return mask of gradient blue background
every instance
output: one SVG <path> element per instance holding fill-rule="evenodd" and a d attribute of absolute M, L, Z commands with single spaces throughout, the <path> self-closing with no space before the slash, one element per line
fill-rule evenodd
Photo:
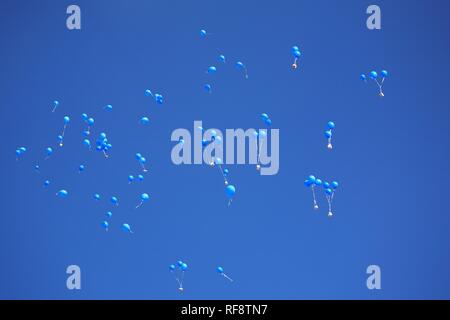
<path fill-rule="evenodd" d="M 47 1 L 1 0 L 0 7 L 0 111 L 1 126 L 0 207 L 0 298 L 13 299 L 378 299 L 450 298 L 449 127 L 449 2 L 445 0 L 423 1 L 224 1 Z M 280 172 L 274 176 L 259 176 L 253 166 L 231 166 L 231 180 L 238 192 L 229 209 L 219 172 L 206 166 L 174 166 L 170 159 L 172 130 L 179 128 L 193 129 L 193 120 L 203 120 L 204 128 L 252 128 L 260 126 L 259 113 L 268 112 L 280 134 Z M 321 211 L 313 212 L 311 194 L 302 184 L 309 173 L 342 183 L 334 202 L 335 217 L 326 217 L 325 198 L 320 194 Z M 82 111 L 96 118 L 93 135 L 106 131 L 114 147 L 109 160 L 82 147 Z M 378 98 L 376 84 L 359 82 L 359 73 L 386 68 L 392 74 L 385 84 L 385 99 Z M 180 258 L 191 266 L 185 278 L 185 292 L 181 296 L 167 266 Z M 140 172 L 133 155 L 139 151 L 148 157 L 150 171 L 144 183 L 127 185 L 126 175 Z M 202 91 L 208 77 L 204 72 L 222 52 L 230 62 L 214 76 L 212 96 Z M 382 7 L 382 31 L 369 31 L 366 27 L 366 6 L 375 3 Z M 66 266 L 77 263 L 82 269 L 82 291 L 66 290 Z M 66 7 L 75 2 L 82 10 L 82 31 L 66 30 Z M 366 267 L 372 263 L 382 266 L 382 291 L 366 289 Z M 100 228 L 111 195 L 119 196 L 121 204 L 114 212 L 109 233 Z M 334 150 L 329 153 L 322 133 L 328 120 L 335 120 Z M 62 117 L 67 114 L 72 117 L 63 149 L 56 148 L 56 137 L 62 129 Z M 299 70 L 292 72 L 290 47 L 297 44 L 303 52 Z M 162 107 L 142 94 L 147 87 L 166 96 Z M 138 211 L 133 209 L 141 192 L 149 192 L 153 199 Z M 232 285 L 215 273 L 215 267 L 220 264 L 236 281 Z M 232 65 L 240 59 L 249 67 L 248 81 Z M 20 162 L 15 159 L 14 150 L 23 144 L 30 150 Z M 57 150 L 51 159 L 44 161 L 44 148 L 50 144 Z M 71 195 L 65 200 L 55 198 L 56 190 L 66 187 Z M 136 233 L 124 234 L 118 227 L 124 222 L 129 222 Z M 151 125 L 145 128 L 137 123 L 142 115 L 151 117 Z M 201 27 L 214 35 L 203 40 L 199 37 Z M 102 194 L 104 200 L 96 204 L 92 198 L 94 191 Z M 51 113 L 53 99 L 62 102 L 56 113 Z M 81 176 L 76 168 L 83 162 L 88 168 Z M 48 190 L 41 187 L 45 178 L 53 181 Z M 115 107 L 111 114 L 102 109 L 107 103 Z M 39 174 L 32 169 L 37 162 L 42 166 Z"/>

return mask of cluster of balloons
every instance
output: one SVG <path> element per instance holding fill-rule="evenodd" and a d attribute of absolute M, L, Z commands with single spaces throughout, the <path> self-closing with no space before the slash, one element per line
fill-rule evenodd
<path fill-rule="evenodd" d="M 384 97 L 384 93 L 382 88 L 385 80 L 388 76 L 388 71 L 384 70 L 383 69 L 380 73 L 380 77 L 376 71 L 371 71 L 369 74 L 369 78 L 373 80 L 377 85 L 379 89 L 379 95 L 380 97 Z M 361 74 L 360 77 L 360 78 L 362 81 L 367 82 L 367 77 L 365 74 Z M 381 80 L 380 81 L 377 79 L 381 78 Z"/>
<path fill-rule="evenodd" d="M 222 276 L 227 279 L 231 282 L 233 282 L 233 279 L 228 276 L 228 275 L 224 273 L 224 268 L 220 266 L 219 265 L 216 269 L 217 273 L 218 273 Z"/>
<path fill-rule="evenodd" d="M 130 184 L 137 179 L 138 181 L 142 181 L 144 180 L 144 176 L 141 174 L 140 174 L 136 177 L 133 175 L 128 175 L 127 180 L 128 178 L 128 183 Z"/>
<path fill-rule="evenodd" d="M 148 172 L 148 169 L 145 167 L 146 159 L 141 153 L 136 153 L 135 155 L 135 159 L 138 161 L 142 168 L 143 172 Z"/>
<path fill-rule="evenodd" d="M 300 58 L 301 54 L 300 50 L 299 50 L 298 46 L 294 46 L 291 48 L 291 52 L 294 58 L 294 61 L 292 65 L 292 69 L 297 69 L 298 65 L 298 59 Z"/>
<path fill-rule="evenodd" d="M 144 91 L 145 96 L 149 97 L 150 96 L 154 98 L 157 104 L 163 104 L 164 100 L 163 96 L 161 94 L 157 93 L 153 94 L 151 90 L 147 89 L 146 88 L 145 93 Z"/>
<path fill-rule="evenodd" d="M 109 143 L 107 138 L 106 133 L 102 132 L 103 133 L 100 133 L 98 138 L 96 141 L 96 150 L 103 153 L 105 157 L 105 158 L 109 158 L 108 150 L 112 149 L 112 145 Z"/>
<path fill-rule="evenodd" d="M 70 117 L 68 116 L 64 116 L 63 121 L 64 124 L 63 129 L 61 134 L 57 137 L 59 142 L 59 146 L 62 147 L 66 129 L 68 124 L 70 123 Z"/>
<path fill-rule="evenodd" d="M 25 154 L 27 150 L 26 147 L 20 147 L 18 148 L 17 148 L 15 152 L 16 158 L 16 160 L 19 160 L 21 156 L 22 157 Z"/>
<path fill-rule="evenodd" d="M 82 114 L 82 119 L 87 125 L 87 130 L 86 130 L 82 133 L 86 136 L 89 136 L 90 134 L 90 130 L 92 126 L 93 126 L 95 122 L 94 118 L 90 117 L 85 113 Z"/>
<path fill-rule="evenodd" d="M 313 206 L 315 210 L 319 209 L 318 203 L 317 203 L 315 191 L 315 187 L 318 187 L 323 186 L 323 187 L 328 205 L 328 215 L 329 217 L 333 216 L 332 209 L 332 203 L 334 196 L 335 191 L 338 187 L 339 186 L 338 182 L 334 181 L 330 183 L 327 182 L 315 177 L 314 175 L 310 175 L 305 181 L 304 184 L 306 187 L 311 188 L 313 196 Z"/>
<path fill-rule="evenodd" d="M 188 265 L 184 262 L 180 260 L 175 264 L 171 264 L 169 267 L 169 271 L 173 274 L 178 285 L 178 290 L 181 292 L 185 291 L 184 290 L 183 285 L 184 275 L 185 273 L 188 269 Z"/>
<path fill-rule="evenodd" d="M 327 129 L 324 134 L 326 139 L 327 139 L 327 147 L 330 151 L 333 147 L 332 142 L 332 137 L 333 133 L 332 132 L 335 128 L 335 124 L 333 121 L 329 121 L 327 124 Z"/>

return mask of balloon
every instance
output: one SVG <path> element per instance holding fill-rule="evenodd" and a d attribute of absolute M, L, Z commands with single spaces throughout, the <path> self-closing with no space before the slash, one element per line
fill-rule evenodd
<path fill-rule="evenodd" d="M 308 180 L 312 182 L 312 183 L 316 183 L 315 182 L 316 179 L 314 175 L 310 175 L 308 178 Z"/>
<path fill-rule="evenodd" d="M 236 68 L 239 69 L 245 69 L 245 65 L 241 62 L 239 60 L 236 64 Z"/>
<path fill-rule="evenodd" d="M 50 181 L 49 180 L 45 180 L 43 184 L 45 186 L 43 187 L 48 187 L 50 185 Z"/>
<path fill-rule="evenodd" d="M 128 178 L 129 183 L 132 183 L 130 182 L 134 181 L 134 179 L 135 179 L 133 175 L 129 175 Z"/>
<path fill-rule="evenodd" d="M 223 171 L 224 174 L 227 175 L 229 174 L 229 170 L 225 168 Z"/>
<path fill-rule="evenodd" d="M 369 75 L 371 78 L 375 80 L 376 78 L 377 80 L 378 75 L 376 71 L 371 71 Z"/>
<path fill-rule="evenodd" d="M 339 185 L 338 182 L 334 181 L 331 183 L 331 187 L 334 189 L 337 189 Z"/>
<path fill-rule="evenodd" d="M 335 123 L 331 121 L 330 120 L 327 124 L 327 127 L 330 129 L 334 129 L 335 127 Z"/>
<path fill-rule="evenodd" d="M 112 204 L 117 206 L 119 205 L 119 201 L 117 197 L 113 196 L 110 200 Z"/>
<path fill-rule="evenodd" d="M 224 269 L 223 268 L 219 266 L 219 267 L 216 268 L 216 271 L 221 274 L 225 273 L 224 272 Z"/>
<path fill-rule="evenodd" d="M 159 104 L 163 104 L 163 96 L 160 94 L 155 94 L 155 101 Z"/>
<path fill-rule="evenodd" d="M 144 93 L 144 95 L 148 97 L 149 96 L 153 96 L 153 95 L 151 91 L 152 90 L 146 89 Z"/>
<path fill-rule="evenodd" d="M 53 152 L 53 149 L 51 147 L 47 147 L 46 150 L 46 152 L 47 156 L 51 156 Z"/>
<path fill-rule="evenodd" d="M 200 35 L 201 37 L 205 37 L 207 35 L 207 31 L 203 29 L 201 30 L 200 31 Z"/>
<path fill-rule="evenodd" d="M 236 190 L 234 186 L 232 185 L 228 185 L 225 189 L 227 197 L 230 198 L 232 198 L 235 194 Z"/>
<path fill-rule="evenodd" d="M 122 230 L 125 232 L 129 233 L 133 233 L 129 224 L 125 223 L 122 225 Z"/>
<path fill-rule="evenodd" d="M 102 227 L 107 231 L 108 231 L 109 225 L 110 224 L 106 221 L 103 221 L 101 224 Z"/>
<path fill-rule="evenodd" d="M 141 174 L 138 175 L 138 180 L 141 181 L 145 180 L 144 179 L 144 176 Z"/>
<path fill-rule="evenodd" d="M 172 263 L 169 267 L 170 272 L 171 271 L 174 271 L 176 268 L 177 267 L 173 264 Z"/>
<path fill-rule="evenodd" d="M 212 88 L 210 84 L 205 84 L 204 87 L 205 91 L 209 93 L 213 92 L 212 91 Z"/>
<path fill-rule="evenodd" d="M 95 120 L 93 118 L 89 118 L 87 121 L 88 125 L 91 126 L 94 124 Z"/>
<path fill-rule="evenodd" d="M 64 198 L 68 196 L 68 191 L 63 189 L 61 191 L 60 189 L 57 193 L 57 196 L 61 198 Z"/>
<path fill-rule="evenodd" d="M 304 181 L 304 185 L 307 187 L 310 187 L 313 183 L 313 182 L 307 179 L 307 180 Z"/>
<path fill-rule="evenodd" d="M 388 71 L 384 70 L 382 70 L 381 73 L 382 78 L 387 78 L 388 76 Z"/>
<path fill-rule="evenodd" d="M 298 46 L 293 46 L 291 49 L 291 51 L 294 55 L 295 52 L 299 52 L 299 50 Z"/>
<path fill-rule="evenodd" d="M 269 117 L 267 113 L 262 113 L 261 116 L 261 118 L 264 122 L 269 119 Z"/>
<path fill-rule="evenodd" d="M 188 265 L 186 263 L 182 263 L 181 267 L 180 267 L 182 271 L 186 271 L 188 269 Z"/>
<path fill-rule="evenodd" d="M 180 260 L 178 261 L 177 262 L 178 267 L 181 267 L 183 264 L 184 263 Z"/>
<path fill-rule="evenodd" d="M 323 185 L 324 189 L 329 189 L 330 185 L 329 183 L 325 181 L 324 183 L 323 181 Z"/>
<path fill-rule="evenodd" d="M 109 104 L 105 106 L 106 111 L 112 111 L 113 109 L 112 105 Z"/>
<path fill-rule="evenodd" d="M 143 193 L 142 195 L 141 193 L 141 200 L 146 201 L 147 201 L 151 198 L 150 197 L 147 193 Z"/>
<path fill-rule="evenodd" d="M 210 66 L 207 71 L 209 74 L 212 74 L 216 72 L 217 70 L 215 66 Z"/>
<path fill-rule="evenodd" d="M 83 140 L 83 145 L 86 147 L 90 148 L 91 146 L 90 140 L 86 139 Z"/>
<path fill-rule="evenodd" d="M 330 130 L 326 130 L 324 134 L 325 137 L 329 139 L 330 138 L 332 137 L 332 131 Z"/>
<path fill-rule="evenodd" d="M 138 160 L 140 160 L 142 158 L 142 154 L 138 153 L 135 154 L 135 159 Z"/>
<path fill-rule="evenodd" d="M 360 80 L 365 81 L 366 81 L 367 78 L 365 74 L 361 74 L 360 76 Z"/>
<path fill-rule="evenodd" d="M 107 217 L 110 218 L 112 217 L 112 212 L 110 211 L 109 210 L 106 214 Z"/>
<path fill-rule="evenodd" d="M 40 167 L 39 165 L 35 165 L 35 167 L 34 167 L 36 171 L 38 171 L 39 173 Z"/>
<path fill-rule="evenodd" d="M 86 113 L 82 113 L 82 115 L 81 116 L 83 121 L 87 121 L 88 119 L 88 115 Z"/>
<path fill-rule="evenodd" d="M 68 124 L 70 121 L 70 117 L 68 116 L 66 116 L 62 119 L 64 120 L 64 124 Z"/>
<path fill-rule="evenodd" d="M 85 170 L 85 166 L 84 165 L 80 165 L 79 168 L 79 172 L 83 172 Z"/>
<path fill-rule="evenodd" d="M 219 56 L 219 61 L 220 61 L 224 63 L 226 62 L 225 56 L 222 54 L 220 55 Z"/>
<path fill-rule="evenodd" d="M 266 125 L 270 126 L 272 123 L 271 119 L 266 119 L 265 121 Z"/>
<path fill-rule="evenodd" d="M 260 129 L 259 134 L 260 139 L 263 139 L 267 137 L 267 132 L 265 130 L 261 130 Z"/>
<path fill-rule="evenodd" d="M 294 57 L 298 59 L 299 57 L 300 59 L 301 53 L 300 51 L 296 51 L 294 52 L 293 53 Z"/>
<path fill-rule="evenodd" d="M 140 119 L 140 123 L 144 125 L 148 124 L 150 121 L 148 117 L 143 117 Z"/>
<path fill-rule="evenodd" d="M 53 108 L 52 112 L 55 112 L 60 103 L 58 102 L 60 101 L 54 100 L 53 103 Z"/>
<path fill-rule="evenodd" d="M 322 180 L 320 179 L 316 179 L 315 181 L 315 185 L 320 186 L 322 184 Z"/>
<path fill-rule="evenodd" d="M 99 199 L 100 201 L 100 195 L 96 193 L 96 194 L 93 195 L 94 199 L 98 201 Z"/>
<path fill-rule="evenodd" d="M 333 192 L 330 188 L 326 188 L 328 189 L 325 189 L 325 191 L 327 195 L 331 195 Z"/>

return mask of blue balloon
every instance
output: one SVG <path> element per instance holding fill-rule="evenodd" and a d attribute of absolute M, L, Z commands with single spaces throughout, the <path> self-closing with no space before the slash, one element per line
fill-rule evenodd
<path fill-rule="evenodd" d="M 23 152 L 20 150 L 18 149 L 15 151 L 16 157 L 20 157 L 21 156 Z"/>
<path fill-rule="evenodd" d="M 83 172 L 85 170 L 85 166 L 84 165 L 80 165 L 79 168 L 79 172 Z"/>
<path fill-rule="evenodd" d="M 332 195 L 333 191 L 329 188 L 328 188 L 326 189 L 325 190 L 326 194 L 328 195 Z"/>
<path fill-rule="evenodd" d="M 89 118 L 87 121 L 88 125 L 91 126 L 94 124 L 95 120 L 93 118 Z"/>
<path fill-rule="evenodd" d="M 24 153 L 28 150 L 24 147 L 21 147 L 17 150 L 19 150 L 23 153 Z"/>
<path fill-rule="evenodd" d="M 236 64 L 236 68 L 240 70 L 245 69 L 245 65 L 241 62 L 239 60 Z"/>
<path fill-rule="evenodd" d="M 235 194 L 236 190 L 234 186 L 232 185 L 228 185 L 225 189 L 227 197 L 230 198 L 232 198 Z"/>
<path fill-rule="evenodd" d="M 307 187 L 309 187 L 314 183 L 308 179 L 304 181 L 304 185 Z"/>
<path fill-rule="evenodd" d="M 118 205 L 119 201 L 117 197 L 113 196 L 112 196 L 110 200 L 113 205 Z"/>
<path fill-rule="evenodd" d="M 209 93 L 213 92 L 212 91 L 212 88 L 210 84 L 205 84 L 204 87 L 205 91 Z"/>
<path fill-rule="evenodd" d="M 171 271 L 174 271 L 176 268 L 177 267 L 173 264 L 172 263 L 169 267 L 170 272 Z"/>
<path fill-rule="evenodd" d="M 142 193 L 141 196 L 141 200 L 143 201 L 147 201 L 151 198 L 150 197 L 147 193 Z"/>
<path fill-rule="evenodd" d="M 316 177 L 314 175 L 310 175 L 309 177 L 308 175 L 308 180 L 312 182 L 310 183 L 315 183 Z"/>
<path fill-rule="evenodd" d="M 269 119 L 269 117 L 267 113 L 262 113 L 261 116 L 261 118 L 264 122 Z"/>
<path fill-rule="evenodd" d="M 219 61 L 224 62 L 225 64 L 226 59 L 224 55 L 222 54 L 220 55 L 219 56 Z"/>
<path fill-rule="evenodd" d="M 60 101 L 54 100 L 53 103 L 55 108 L 59 106 L 60 103 L 58 102 Z"/>
<path fill-rule="evenodd" d="M 68 116 L 66 116 L 62 119 L 64 120 L 64 124 L 68 124 L 70 121 L 70 117 Z"/>
<path fill-rule="evenodd" d="M 131 230 L 131 228 L 129 224 L 125 223 L 122 225 L 122 230 L 125 232 L 133 233 Z"/>
<path fill-rule="evenodd" d="M 200 31 L 200 35 L 201 37 L 205 37 L 207 35 L 207 31 L 203 29 L 201 30 Z"/>
<path fill-rule="evenodd" d="M 219 266 L 219 267 L 216 268 L 216 270 L 219 274 L 223 274 L 224 273 L 224 269 L 223 268 Z"/>
<path fill-rule="evenodd" d="M 365 74 L 361 74 L 360 76 L 360 80 L 365 81 L 366 81 L 367 78 Z"/>
<path fill-rule="evenodd" d="M 96 194 L 93 195 L 94 199 L 96 200 L 100 200 L 100 195 L 96 193 Z"/>
<path fill-rule="evenodd" d="M 202 139 L 202 146 L 207 146 L 209 143 L 210 142 L 205 139 Z"/>
<path fill-rule="evenodd" d="M 163 96 L 160 94 L 155 94 L 155 101 L 159 104 L 163 104 L 163 100 L 164 100 Z"/>
<path fill-rule="evenodd" d="M 326 130 L 324 134 L 324 136 L 328 139 L 332 137 L 332 131 L 330 130 Z"/>
<path fill-rule="evenodd" d="M 260 139 L 265 139 L 267 136 L 267 132 L 263 130 L 260 130 L 258 136 L 259 134 Z"/>
<path fill-rule="evenodd" d="M 375 80 L 376 78 L 377 80 L 378 75 L 376 71 L 371 71 L 369 75 L 371 78 Z"/>
<path fill-rule="evenodd" d="M 109 226 L 109 223 L 107 221 L 103 221 L 101 224 L 101 225 L 104 229 L 108 230 Z"/>
<path fill-rule="evenodd" d="M 182 263 L 182 265 L 180 267 L 182 271 L 186 271 L 188 269 L 188 265 L 186 263 Z"/>
<path fill-rule="evenodd" d="M 339 185 L 338 182 L 334 181 L 331 183 L 331 187 L 334 189 L 337 189 Z"/>
<path fill-rule="evenodd" d="M 85 113 L 81 113 L 83 114 L 80 116 L 82 116 L 82 120 L 85 121 L 87 121 L 88 117 L 89 116 Z"/>
<path fill-rule="evenodd" d="M 298 46 L 293 46 L 291 49 L 291 51 L 294 55 L 295 52 L 299 52 L 299 50 Z"/>
<path fill-rule="evenodd" d="M 294 51 L 293 54 L 295 58 L 300 58 L 301 54 L 301 52 L 299 51 Z"/>
<path fill-rule="evenodd" d="M 133 175 L 129 175 L 128 177 L 128 181 L 131 183 L 133 180 L 134 182 L 134 178 L 135 179 Z"/>
<path fill-rule="evenodd" d="M 322 184 L 322 180 L 317 178 L 314 183 L 315 183 L 316 186 L 320 186 Z"/>
<path fill-rule="evenodd" d="M 387 78 L 388 76 L 388 71 L 384 70 L 381 71 L 381 75 L 383 78 Z"/>
<path fill-rule="evenodd" d="M 62 135 L 58 135 L 57 138 L 58 141 L 61 142 L 63 141 L 64 137 Z"/>
<path fill-rule="evenodd" d="M 207 72 L 210 74 L 212 74 L 216 72 L 217 70 L 215 66 L 211 66 L 209 67 Z"/>
<path fill-rule="evenodd" d="M 330 120 L 327 124 L 327 126 L 330 130 L 335 128 L 335 123 L 331 121 Z"/>
<path fill-rule="evenodd" d="M 139 161 L 141 164 L 145 164 L 146 162 L 146 158 L 145 157 L 141 157 L 139 160 Z"/>
<path fill-rule="evenodd" d="M 141 174 L 138 175 L 138 180 L 141 181 L 145 180 L 144 179 L 144 176 Z"/>
<path fill-rule="evenodd" d="M 47 147 L 46 149 L 46 153 L 48 157 L 49 156 L 53 153 L 53 149 L 51 147 Z"/>
<path fill-rule="evenodd" d="M 144 93 L 144 95 L 148 97 L 149 96 L 153 96 L 153 95 L 151 91 L 152 90 L 146 89 Z"/>
<path fill-rule="evenodd" d="M 323 181 L 323 185 L 324 189 L 329 189 L 330 185 L 329 183 L 325 181 L 324 183 Z"/>
<path fill-rule="evenodd" d="M 50 181 L 49 180 L 45 180 L 43 184 L 45 186 L 43 187 L 48 187 L 50 185 Z"/>
<path fill-rule="evenodd" d="M 140 123 L 144 125 L 148 124 L 150 121 L 148 117 L 143 117 L 140 119 Z"/>
<path fill-rule="evenodd" d="M 68 196 L 68 191 L 64 189 L 61 189 L 63 190 L 59 190 L 57 193 L 57 196 L 61 198 L 64 198 Z"/>
<path fill-rule="evenodd" d="M 112 111 L 113 109 L 112 105 L 109 104 L 105 106 L 105 109 L 108 111 Z"/>
<path fill-rule="evenodd" d="M 224 175 L 228 175 L 229 173 L 229 171 L 226 167 L 223 171 Z"/>
<path fill-rule="evenodd" d="M 86 147 L 90 148 L 91 144 L 89 140 L 88 139 L 84 139 L 83 141 L 83 145 Z"/>
<path fill-rule="evenodd" d="M 35 165 L 35 167 L 34 167 L 36 171 L 39 171 L 40 170 L 40 166 L 39 165 Z"/>
<path fill-rule="evenodd" d="M 178 267 L 181 267 L 183 264 L 184 263 L 180 260 L 178 261 L 177 262 Z"/>
<path fill-rule="evenodd" d="M 107 217 L 110 218 L 112 217 L 112 212 L 110 211 L 109 210 L 106 214 Z"/>
<path fill-rule="evenodd" d="M 266 119 L 265 121 L 266 125 L 271 126 L 272 122 L 271 119 Z"/>

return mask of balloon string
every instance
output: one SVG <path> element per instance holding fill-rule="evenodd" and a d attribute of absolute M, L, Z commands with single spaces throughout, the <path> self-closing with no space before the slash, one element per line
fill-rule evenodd
<path fill-rule="evenodd" d="M 147 172 L 148 171 L 145 167 L 143 163 L 141 163 L 141 164 L 143 171 L 143 172 Z"/>
<path fill-rule="evenodd" d="M 329 210 L 329 214 L 331 217 L 332 213 L 332 200 L 331 196 L 327 195 L 326 197 L 327 199 Z"/>
<path fill-rule="evenodd" d="M 225 184 L 227 184 L 227 181 L 226 176 L 223 171 L 222 168 L 223 167 L 219 164 L 218 163 L 218 168 L 224 180 Z"/>
<path fill-rule="evenodd" d="M 226 275 L 226 274 L 222 273 L 223 276 L 231 282 L 235 281 Z"/>
<path fill-rule="evenodd" d="M 141 201 L 136 207 L 135 209 L 137 209 L 141 207 L 143 203 L 143 201 Z"/>
<path fill-rule="evenodd" d="M 52 111 L 53 114 L 56 110 L 57 106 L 54 106 L 53 110 Z"/>
<path fill-rule="evenodd" d="M 313 196 L 314 206 L 314 208 L 317 204 L 315 193 L 315 188 L 313 184 L 312 187 L 311 186 Z"/>

